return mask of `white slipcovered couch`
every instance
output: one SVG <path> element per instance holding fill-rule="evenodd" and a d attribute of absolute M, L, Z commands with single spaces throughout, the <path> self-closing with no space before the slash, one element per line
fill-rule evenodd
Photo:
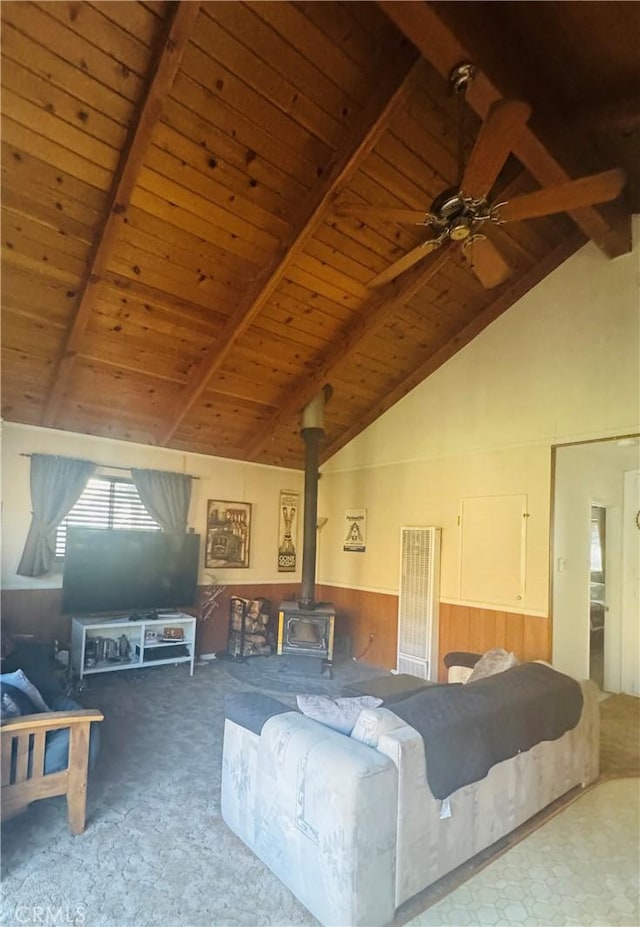
<path fill-rule="evenodd" d="M 417 731 L 385 708 L 363 710 L 351 736 L 347 736 L 292 710 L 268 718 L 259 734 L 228 718 L 225 723 L 222 783 L 222 815 L 227 824 L 283 882 L 323 925 L 388 925 L 399 905 L 507 834 L 573 787 L 591 782 L 598 776 L 599 718 L 596 687 L 588 681 L 581 684 L 583 703 L 579 723 L 556 740 L 544 741 L 492 767 L 484 778 L 458 789 L 445 802 L 435 799 L 429 786 L 424 741 Z M 377 746 L 369 746 L 355 738 L 360 737 Z"/>

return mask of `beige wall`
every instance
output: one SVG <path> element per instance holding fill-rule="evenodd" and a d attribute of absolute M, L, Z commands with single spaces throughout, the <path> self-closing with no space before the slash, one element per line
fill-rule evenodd
<path fill-rule="evenodd" d="M 252 503 L 252 531 L 249 569 L 215 570 L 217 580 L 232 583 L 277 583 L 299 580 L 300 570 L 295 574 L 277 573 L 277 548 L 280 489 L 303 490 L 303 476 L 301 472 L 161 449 L 108 439 L 96 438 L 47 429 L 4 423 L 2 430 L 2 589 L 51 588 L 61 586 L 61 574 L 57 572 L 37 579 L 22 577 L 15 574 L 30 522 L 29 459 L 20 454 L 41 453 L 84 458 L 106 465 L 160 469 L 187 473 L 200 478 L 193 483 L 189 525 L 204 538 L 206 525 L 206 506 L 208 498 Z M 200 582 L 206 582 L 209 571 L 204 570 L 202 552 Z M 300 526 L 298 537 L 300 553 L 302 532 Z"/>
<path fill-rule="evenodd" d="M 448 362 L 324 465 L 320 489 L 319 514 L 329 519 L 321 532 L 319 580 L 381 591 L 398 590 L 399 530 L 402 525 L 439 525 L 443 527 L 441 598 L 459 602 L 457 514 L 464 496 L 524 493 L 528 503 L 525 593 L 519 608 L 529 614 L 548 615 L 551 448 L 552 444 L 639 431 L 639 327 L 638 240 L 633 253 L 611 262 L 589 243 Z M 367 552 L 359 554 L 342 552 L 344 508 L 368 509 Z"/>

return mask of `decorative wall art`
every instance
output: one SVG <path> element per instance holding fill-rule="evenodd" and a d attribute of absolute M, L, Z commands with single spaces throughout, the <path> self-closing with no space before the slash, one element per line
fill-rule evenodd
<path fill-rule="evenodd" d="M 208 500 L 205 558 L 205 568 L 245 568 L 249 567 L 251 520 L 252 504 L 217 500 Z"/>
<path fill-rule="evenodd" d="M 278 572 L 295 572 L 297 561 L 297 531 L 300 493 L 285 490 L 280 492 L 279 525 Z"/>
<path fill-rule="evenodd" d="M 345 537 L 343 546 L 343 550 L 349 552 L 366 552 L 366 509 L 350 509 L 345 511 Z"/>

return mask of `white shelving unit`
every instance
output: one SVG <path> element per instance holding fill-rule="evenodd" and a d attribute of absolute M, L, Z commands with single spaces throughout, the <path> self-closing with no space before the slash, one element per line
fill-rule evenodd
<path fill-rule="evenodd" d="M 71 662 L 73 670 L 81 679 L 86 675 L 174 663 L 190 663 L 190 676 L 194 672 L 196 618 L 182 613 L 164 613 L 153 619 L 131 619 L 127 616 L 105 618 L 77 617 L 72 619 Z M 183 637 L 166 639 L 165 630 L 182 629 Z M 127 646 L 120 647 L 123 636 L 127 639 Z M 128 650 L 128 656 L 121 655 Z"/>

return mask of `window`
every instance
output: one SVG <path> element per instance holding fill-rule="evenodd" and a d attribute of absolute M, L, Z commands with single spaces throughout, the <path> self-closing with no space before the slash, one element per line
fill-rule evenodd
<path fill-rule="evenodd" d="M 72 526 L 106 529 L 133 529 L 157 531 L 161 529 L 143 504 L 135 484 L 130 480 L 116 477 L 98 476 L 90 479 L 81 496 L 57 529 L 56 538 L 56 559 L 64 558 L 66 549 L 67 527 Z"/>

